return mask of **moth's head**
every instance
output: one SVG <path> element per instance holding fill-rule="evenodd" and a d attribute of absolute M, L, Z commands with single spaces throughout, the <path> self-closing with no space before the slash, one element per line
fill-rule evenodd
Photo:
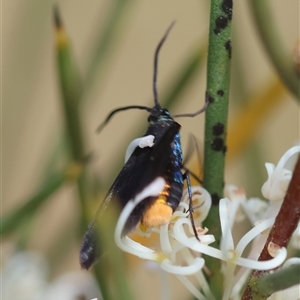
<path fill-rule="evenodd" d="M 167 109 L 164 109 L 159 106 L 155 106 L 151 111 L 151 112 L 148 118 L 148 122 L 151 124 L 153 124 L 157 122 L 164 121 L 169 121 L 174 120 Z"/>

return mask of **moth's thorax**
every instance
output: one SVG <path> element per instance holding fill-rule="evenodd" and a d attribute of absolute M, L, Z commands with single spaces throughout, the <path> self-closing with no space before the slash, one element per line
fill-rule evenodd
<path fill-rule="evenodd" d="M 163 109 L 159 107 L 154 107 L 149 117 L 148 118 L 148 122 L 152 125 L 156 123 L 164 123 L 172 122 L 174 121 L 172 117 L 167 109 Z"/>

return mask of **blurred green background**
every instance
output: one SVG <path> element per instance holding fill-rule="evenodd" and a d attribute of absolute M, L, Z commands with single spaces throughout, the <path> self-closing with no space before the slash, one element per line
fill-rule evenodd
<path fill-rule="evenodd" d="M 88 82 L 80 110 L 87 152 L 94 155 L 88 168 L 99 175 L 101 191 L 105 194 L 114 177 L 118 174 L 118 164 L 134 134 L 147 126 L 145 112 L 131 111 L 117 114 L 99 136 L 94 131 L 111 110 L 119 106 L 134 104 L 153 106 L 152 83 L 154 50 L 166 29 L 172 21 L 176 19 L 176 24 L 162 50 L 159 59 L 158 90 L 162 100 L 188 59 L 201 47 L 206 51 L 209 19 L 209 1 L 191 1 L 153 0 L 149 1 L 124 1 L 123 10 L 119 17 L 117 30 L 111 33 L 112 43 L 92 77 Z M 53 24 L 53 1 L 39 0 L 13 1 L 3 0 L 2 6 L 2 216 L 16 208 L 38 190 L 44 180 L 51 157 L 64 131 L 64 121 L 58 81 L 55 52 L 55 32 Z M 68 184 L 55 193 L 44 205 L 33 214 L 26 224 L 2 240 L 3 260 L 4 264 L 19 247 L 43 252 L 51 264 L 51 278 L 67 271 L 79 270 L 78 255 L 80 241 L 78 237 L 79 223 L 79 204 L 75 184 Z M 264 117 L 259 122 L 253 138 L 249 137 L 243 149 L 231 157 L 226 166 L 226 182 L 245 187 L 248 196 L 260 196 L 260 188 L 266 176 L 264 162 L 276 163 L 286 150 L 299 141 L 299 102 L 288 92 L 281 89 L 278 99 L 269 105 Z M 239 126 L 236 121 L 242 111 L 270 88 L 278 77 L 259 39 L 249 7 L 249 1 L 235 1 L 234 6 L 232 43 L 233 47 L 230 108 L 229 115 L 229 130 Z M 57 2 L 65 28 L 71 41 L 76 62 L 83 80 L 89 72 L 92 58 L 105 27 L 112 17 L 111 13 L 119 1 L 86 0 L 62 0 Z M 299 38 L 299 1 L 293 0 L 286 1 L 272 0 L 272 8 L 282 42 L 292 55 Z M 172 109 L 171 114 L 197 111 L 204 102 L 206 78 L 206 60 L 198 70 Z M 131 282 L 136 299 L 151 299 L 160 293 L 158 286 L 160 278 L 156 273 L 144 271 L 144 263 L 130 266 Z M 204 115 L 194 119 L 186 118 L 180 119 L 183 150 L 187 148 L 189 134 L 193 133 L 199 141 L 202 150 Z M 57 151 L 55 167 L 58 171 L 66 160 L 67 151 Z M 171 284 L 179 290 L 172 299 L 181 299 L 188 292 L 172 278 Z M 249 135 L 246 128 L 243 135 Z"/>

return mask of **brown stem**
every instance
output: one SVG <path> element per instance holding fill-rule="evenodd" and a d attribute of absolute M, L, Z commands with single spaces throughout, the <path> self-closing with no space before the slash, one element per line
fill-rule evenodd
<path fill-rule="evenodd" d="M 287 247 L 290 239 L 298 224 L 300 216 L 300 157 L 299 155 L 297 163 L 295 167 L 293 175 L 286 194 L 280 210 L 277 216 L 274 224 L 270 232 L 267 240 L 258 260 L 260 261 L 264 261 L 272 259 L 267 249 L 270 242 L 274 243 L 281 247 Z M 245 291 L 242 300 L 253 300 L 252 286 L 254 282 L 255 285 L 255 279 L 263 276 L 266 274 L 270 273 L 271 270 L 254 270 L 250 277 Z M 267 299 L 268 295 L 263 295 L 263 299 Z"/>

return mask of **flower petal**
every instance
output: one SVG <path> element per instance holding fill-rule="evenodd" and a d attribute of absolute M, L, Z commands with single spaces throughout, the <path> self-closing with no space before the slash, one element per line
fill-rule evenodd
<path fill-rule="evenodd" d="M 163 189 L 165 185 L 165 181 L 162 177 L 158 177 L 143 190 L 133 199 L 128 202 L 125 206 L 121 213 L 117 223 L 114 236 L 117 246 L 121 248 L 122 250 L 145 259 L 155 260 L 156 261 L 161 259 L 161 254 L 155 253 L 155 251 L 146 247 L 145 247 L 140 244 L 135 242 L 128 237 L 127 236 L 123 237 L 123 229 L 127 220 L 135 207 L 144 199 L 150 196 L 157 196 Z"/>
<path fill-rule="evenodd" d="M 200 225 L 207 216 L 209 211 L 211 207 L 211 203 L 212 203 L 211 197 L 207 190 L 199 186 L 193 186 L 191 187 L 192 193 L 193 215 L 196 226 L 200 226 Z M 183 193 L 182 200 L 183 203 L 189 203 L 189 196 L 188 191 L 186 188 Z"/>
<path fill-rule="evenodd" d="M 190 225 L 190 220 L 186 219 L 179 219 L 174 225 L 173 231 L 174 237 L 177 240 L 182 244 L 187 247 L 197 252 L 209 255 L 216 258 L 223 259 L 223 254 L 220 250 L 213 247 L 211 247 L 200 242 L 195 238 L 197 237 L 187 237 L 187 236 L 184 230 L 183 225 L 186 224 Z"/>
<path fill-rule="evenodd" d="M 138 138 L 132 141 L 127 148 L 125 156 L 125 164 L 137 147 L 143 148 L 147 147 L 151 147 L 155 144 L 153 142 L 155 137 L 153 135 L 150 135 L 139 138 Z"/>
<path fill-rule="evenodd" d="M 247 268 L 261 270 L 268 270 L 276 268 L 282 264 L 286 258 L 287 254 L 287 252 L 286 248 L 281 248 L 278 252 L 277 256 L 274 258 L 270 260 L 266 261 L 257 261 L 246 259 L 247 258 L 238 257 L 236 261 L 236 264 Z"/>
<path fill-rule="evenodd" d="M 249 231 L 241 238 L 236 247 L 236 252 L 237 252 L 240 257 L 246 247 L 252 240 L 258 236 L 265 230 L 271 227 L 273 224 L 275 220 L 275 218 L 271 218 L 261 222 Z"/>
<path fill-rule="evenodd" d="M 263 184 L 262 189 L 262 193 L 265 198 L 271 201 L 280 201 L 284 198 L 289 183 L 292 175 L 292 171 L 294 167 L 297 157 L 300 152 L 300 146 L 296 146 L 289 149 L 281 158 L 275 168 L 273 164 L 267 163 L 265 165 L 267 170 L 268 176 L 267 181 Z"/>
<path fill-rule="evenodd" d="M 222 235 L 221 246 L 221 250 L 226 252 L 226 251 L 230 249 L 234 249 L 234 244 L 231 229 L 229 217 L 229 210 L 231 214 L 231 208 L 232 204 L 228 198 L 222 198 L 219 203 L 219 212 L 221 227 Z M 235 213 L 233 211 L 233 217 Z"/>
<path fill-rule="evenodd" d="M 178 266 L 174 265 L 171 261 L 167 259 L 163 260 L 161 264 L 161 268 L 167 272 L 174 274 L 181 275 L 190 275 L 194 274 L 203 268 L 205 262 L 203 258 L 198 257 L 196 258 L 195 258 L 193 263 L 187 266 Z"/>

